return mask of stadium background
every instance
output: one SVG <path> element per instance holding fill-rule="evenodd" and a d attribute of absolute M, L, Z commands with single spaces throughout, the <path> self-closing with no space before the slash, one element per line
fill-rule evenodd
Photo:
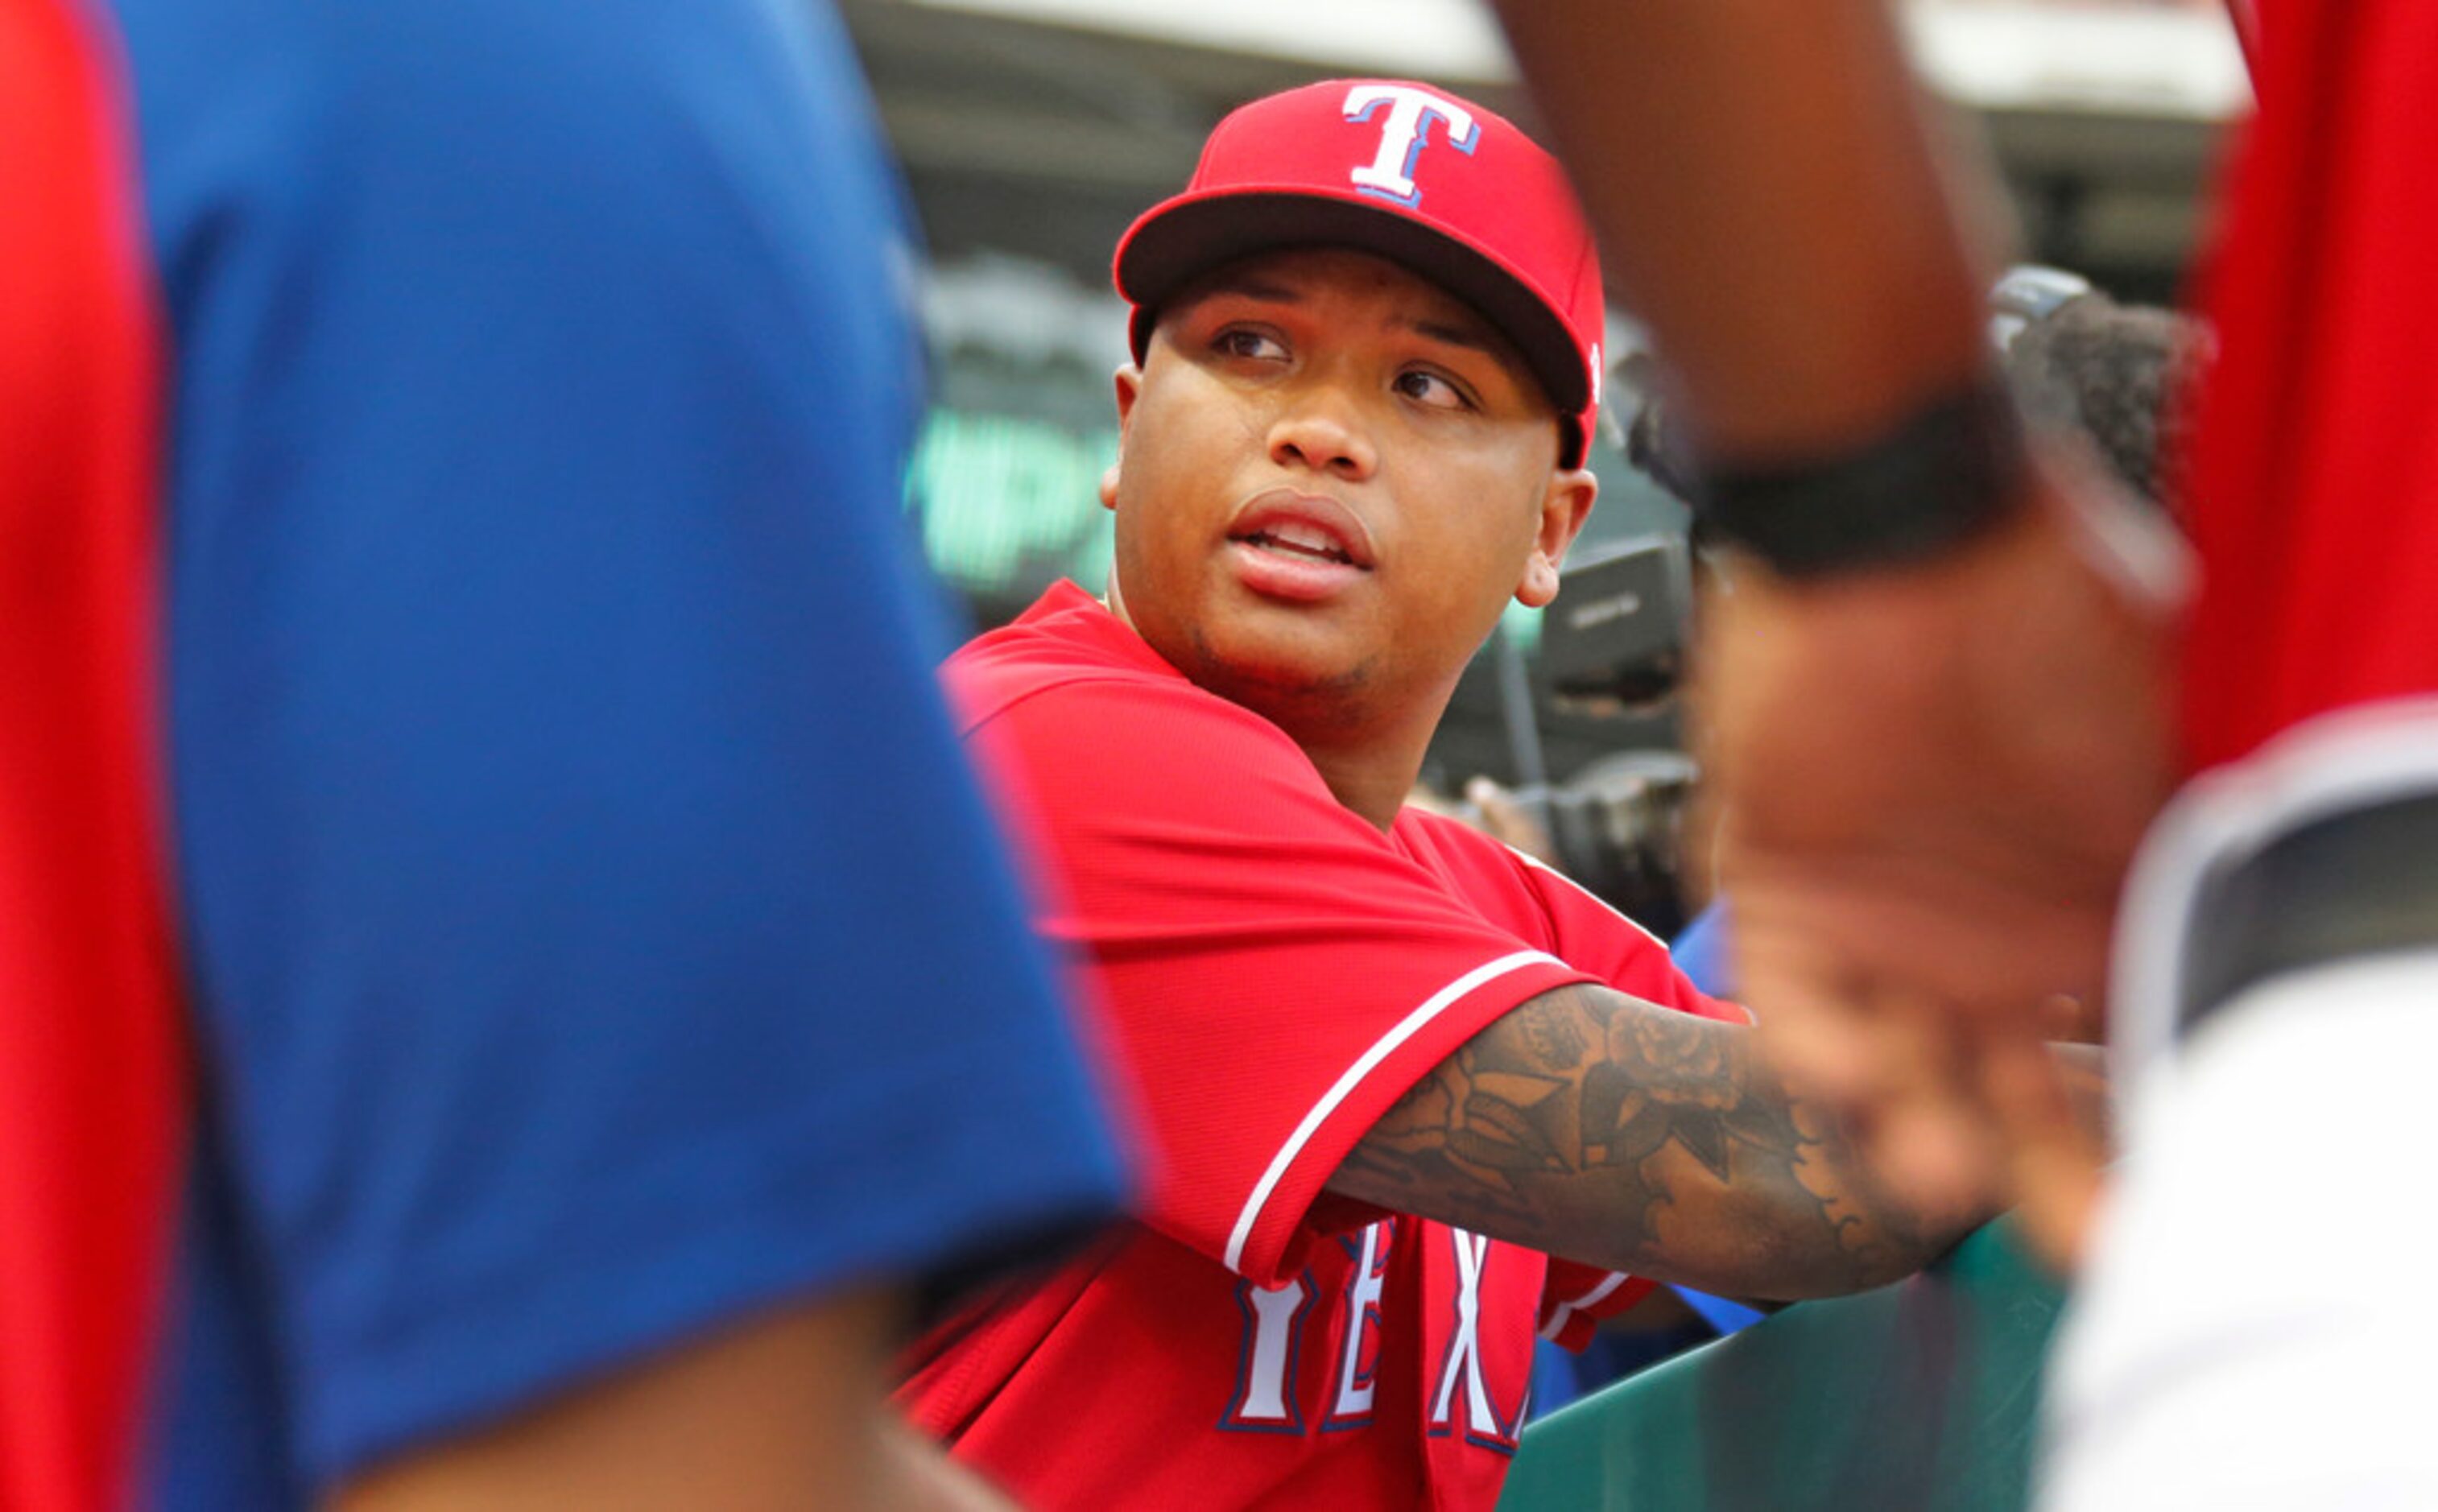
<path fill-rule="evenodd" d="M 1115 448 L 1108 375 L 1124 354 L 1122 308 L 1107 289 L 1108 252 L 1135 213 L 1185 180 L 1208 128 L 1243 98 L 1335 74 L 1392 74 L 1442 80 L 1530 126 L 1530 110 L 1480 0 L 848 0 L 843 5 L 929 243 L 922 303 L 934 362 L 934 405 L 910 468 L 907 504 L 929 560 L 983 625 L 1010 618 L 1057 575 L 1101 589 L 1110 527 L 1093 487 Z M 2242 59 L 2217 0 L 1910 0 L 1908 23 L 1924 77 L 1992 147 L 2010 189 L 2023 257 L 2078 271 L 2122 300 L 2172 300 L 2200 229 L 2201 193 L 2222 124 L 2247 101 Z M 1424 774 L 1444 790 L 1476 773 L 1519 782 L 1494 673 L 1494 642 L 1466 674 Z M 1553 708 L 1538 675 L 1531 677 L 1548 774 L 1563 779 L 1609 748 L 1673 745 L 1672 714 L 1600 724 Z M 1594 450 L 1603 492 L 1583 546 L 1682 530 L 1682 511 L 1625 465 L 1610 434 Z M 1533 675 L 1534 615 L 1516 608 L 1506 627 Z M 1612 355 L 1634 344 L 1630 313 L 1614 309 Z"/>

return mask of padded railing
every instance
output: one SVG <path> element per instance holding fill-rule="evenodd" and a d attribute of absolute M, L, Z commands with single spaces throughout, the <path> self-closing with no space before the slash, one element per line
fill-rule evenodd
<path fill-rule="evenodd" d="M 1622 1512 L 2010 1512 L 2026 1504 L 2045 1349 L 2063 1297 L 2002 1222 L 1977 1233 L 1935 1267 L 1904 1282 L 1858 1296 L 1794 1306 L 1740 1333 L 1642 1372 L 1527 1429 L 1499 1512 L 1591 1509 Z"/>

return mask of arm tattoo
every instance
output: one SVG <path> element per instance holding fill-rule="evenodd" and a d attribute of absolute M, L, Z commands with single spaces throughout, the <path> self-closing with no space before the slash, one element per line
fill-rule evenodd
<path fill-rule="evenodd" d="M 1784 1296 L 1855 1290 L 1906 1275 L 1959 1238 L 1964 1228 L 1936 1233 L 1868 1192 L 1841 1132 L 1826 1117 L 1789 1097 L 1755 1057 L 1750 1029 L 1673 1011 L 1602 989 L 1576 986 L 1542 994 L 1500 1018 L 1410 1089 L 1345 1161 L 1332 1186 L 1347 1194 L 1548 1251 L 1740 1294 Z"/>

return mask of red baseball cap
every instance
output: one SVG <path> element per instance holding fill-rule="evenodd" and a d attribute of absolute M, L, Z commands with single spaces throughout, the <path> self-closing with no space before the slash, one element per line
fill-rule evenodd
<path fill-rule="evenodd" d="M 1570 184 L 1555 160 L 1507 119 L 1443 91 L 1404 80 L 1337 79 L 1294 89 L 1239 107 L 1214 128 L 1187 188 L 1140 216 L 1118 244 L 1115 287 L 1133 305 L 1129 340 L 1140 361 L 1162 304 L 1196 278 L 1244 255 L 1299 246 L 1352 246 L 1394 260 L 1464 299 L 1515 345 L 1541 383 L 1562 419 L 1562 466 L 1581 466 L 1599 411 L 1605 312 L 1597 250 Z"/>

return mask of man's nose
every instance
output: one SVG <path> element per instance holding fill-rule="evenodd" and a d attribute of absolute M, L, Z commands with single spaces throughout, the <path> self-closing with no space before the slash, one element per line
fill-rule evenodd
<path fill-rule="evenodd" d="M 1357 479 L 1369 476 L 1378 464 L 1369 427 L 1359 404 L 1339 383 L 1325 380 L 1295 384 L 1281 396 L 1281 406 L 1272 424 L 1268 439 L 1271 459 L 1282 466 L 1299 466 L 1342 477 Z"/>

